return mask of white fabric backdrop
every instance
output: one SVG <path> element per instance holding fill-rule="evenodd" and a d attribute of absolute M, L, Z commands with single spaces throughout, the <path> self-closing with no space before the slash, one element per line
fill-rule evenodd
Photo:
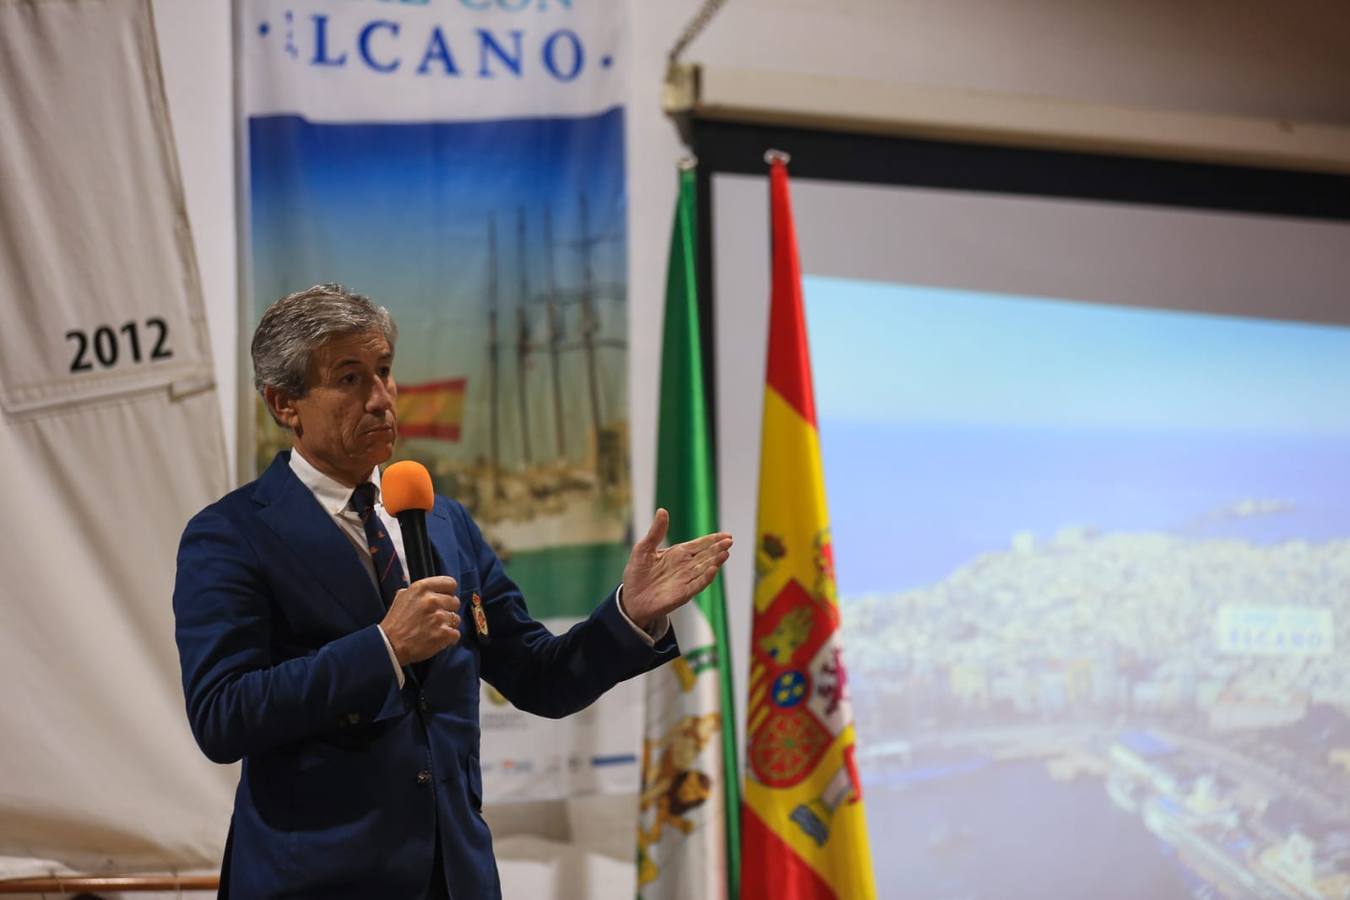
<path fill-rule="evenodd" d="M 177 537 L 190 514 L 225 491 L 227 472 L 204 315 L 146 0 L 0 0 L 0 240 L 0 407 L 0 491 L 8 519 L 0 554 L 7 592 L 0 609 L 0 733 L 5 736 L 0 786 L 0 867 L 0 878 L 42 874 L 62 864 L 86 871 L 132 868 L 170 869 L 218 864 L 236 772 L 207 763 L 193 744 L 184 717 L 170 605 Z"/>

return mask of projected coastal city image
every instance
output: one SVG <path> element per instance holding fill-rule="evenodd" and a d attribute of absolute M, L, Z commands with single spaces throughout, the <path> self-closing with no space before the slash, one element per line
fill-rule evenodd
<path fill-rule="evenodd" d="M 805 290 L 823 453 L 869 828 L 881 895 L 932 898 L 1325 898 L 1350 896 L 1350 341 L 1341 327 L 808 277 Z"/>

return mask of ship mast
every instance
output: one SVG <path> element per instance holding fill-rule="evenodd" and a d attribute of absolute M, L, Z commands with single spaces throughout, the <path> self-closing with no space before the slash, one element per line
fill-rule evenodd
<path fill-rule="evenodd" d="M 551 215 L 551 208 L 546 206 L 544 210 L 544 240 L 546 251 L 548 290 L 547 303 L 549 330 L 549 343 L 557 450 L 557 458 L 561 461 L 566 459 L 565 426 L 563 412 L 560 367 L 560 356 L 563 333 L 563 324 L 559 306 L 554 254 L 554 248 Z"/>
<path fill-rule="evenodd" d="M 517 208 L 517 229 L 519 288 L 519 300 L 517 308 L 517 375 L 521 437 L 525 468 L 530 468 L 533 463 L 528 411 L 527 388 L 527 366 L 530 349 L 529 338 L 529 325 L 526 305 L 529 297 L 525 239 L 526 235 L 525 210 L 523 206 Z"/>
<path fill-rule="evenodd" d="M 601 426 L 602 416 L 597 367 L 596 338 L 600 325 L 595 304 L 591 254 L 592 239 L 589 230 L 588 207 L 586 196 L 582 193 L 580 200 L 582 271 L 583 278 L 581 299 L 582 311 L 582 341 L 585 348 L 595 456 L 594 461 L 597 477 L 603 478 L 603 466 L 601 456 Z"/>
<path fill-rule="evenodd" d="M 488 332 L 490 415 L 490 451 L 494 498 L 501 500 L 504 496 L 501 474 L 501 467 L 499 419 L 499 351 L 498 328 L 498 277 L 497 244 L 495 216 L 489 216 L 488 232 Z"/>

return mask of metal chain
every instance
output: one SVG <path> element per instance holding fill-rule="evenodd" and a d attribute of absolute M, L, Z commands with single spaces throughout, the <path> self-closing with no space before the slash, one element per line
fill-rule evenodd
<path fill-rule="evenodd" d="M 686 26 L 677 41 L 671 49 L 668 57 L 669 65 L 674 66 L 689 44 L 700 35 L 725 4 L 728 0 L 705 0 L 702 6 Z"/>

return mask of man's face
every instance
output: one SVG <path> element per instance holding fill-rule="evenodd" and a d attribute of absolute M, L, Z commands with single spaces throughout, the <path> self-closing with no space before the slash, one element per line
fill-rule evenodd
<path fill-rule="evenodd" d="M 392 456 L 396 432 L 396 386 L 392 373 L 393 350 L 380 332 L 365 332 L 334 338 L 322 345 L 311 359 L 307 395 L 302 398 L 282 398 L 275 407 L 293 431 L 296 448 L 319 470 L 351 486 L 367 480 L 372 469 Z"/>

